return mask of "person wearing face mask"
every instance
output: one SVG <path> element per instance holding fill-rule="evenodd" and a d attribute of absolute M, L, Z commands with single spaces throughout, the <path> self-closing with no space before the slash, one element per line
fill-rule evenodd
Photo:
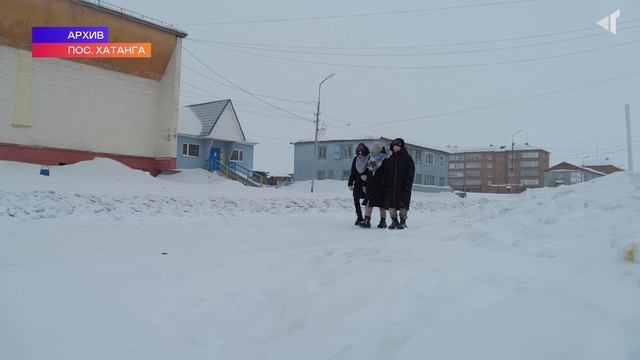
<path fill-rule="evenodd" d="M 371 172 L 366 168 L 369 161 L 369 149 L 364 143 L 360 143 L 356 149 L 356 155 L 354 158 L 352 163 L 350 176 L 348 182 L 348 188 L 353 194 L 355 208 L 357 217 L 355 225 L 360 225 L 364 220 L 361 207 L 360 200 L 365 198 L 366 192 L 367 181 Z"/>
<path fill-rule="evenodd" d="M 378 142 L 371 145 L 371 151 L 367 167 L 371 174 L 367 183 L 367 191 L 366 191 L 364 204 L 366 205 L 364 221 L 359 226 L 366 228 L 371 228 L 371 217 L 374 206 L 380 209 L 380 222 L 377 227 L 380 228 L 387 228 L 386 220 L 385 195 L 385 189 L 383 185 L 384 173 L 384 168 L 387 156 L 385 148 Z"/>
<path fill-rule="evenodd" d="M 407 150 L 403 139 L 397 138 L 390 143 L 391 156 L 385 162 L 385 174 L 384 178 L 385 190 L 385 204 L 390 210 L 392 222 L 388 229 L 402 229 L 406 228 L 407 213 L 408 213 L 415 170 L 415 166 L 414 161 Z M 398 212 L 400 216 L 400 221 L 398 221 Z"/>

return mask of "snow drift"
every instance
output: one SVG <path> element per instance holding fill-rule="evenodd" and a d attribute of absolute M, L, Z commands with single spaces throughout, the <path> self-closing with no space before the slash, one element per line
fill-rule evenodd
<path fill-rule="evenodd" d="M 319 182 L 318 193 L 308 194 L 306 183 L 278 189 L 254 189 L 196 172 L 173 178 L 151 178 L 105 162 L 96 168 L 90 163 L 53 170 L 50 178 L 38 176 L 36 166 L 0 162 L 0 358 L 5 359 L 411 359 L 640 359 L 640 264 L 625 261 L 620 251 L 628 244 L 640 242 L 640 175 L 621 172 L 578 185 L 529 191 L 512 197 L 471 194 L 464 200 L 450 194 L 416 194 L 406 231 L 354 228 L 350 196 L 341 182 Z"/>

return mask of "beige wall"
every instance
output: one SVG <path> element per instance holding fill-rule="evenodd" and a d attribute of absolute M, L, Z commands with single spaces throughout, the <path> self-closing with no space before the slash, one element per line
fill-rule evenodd
<path fill-rule="evenodd" d="M 235 141 L 247 141 L 244 137 L 237 118 L 230 103 L 225 108 L 216 123 L 211 133 L 208 138 L 224 140 Z"/>
<path fill-rule="evenodd" d="M 180 38 L 162 78 L 158 81 L 62 59 L 36 58 L 32 60 L 32 102 L 30 127 L 13 127 L 16 86 L 16 74 L 18 70 L 18 55 L 19 49 L 0 45 L 0 142 L 5 143 L 30 145 L 151 157 L 175 157 L 179 83 L 180 79 Z"/>

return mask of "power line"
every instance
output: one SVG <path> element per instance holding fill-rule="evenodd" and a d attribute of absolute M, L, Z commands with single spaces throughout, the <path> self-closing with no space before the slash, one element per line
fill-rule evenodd
<path fill-rule="evenodd" d="M 568 154 L 563 154 L 558 158 L 572 158 L 581 157 L 585 155 L 603 154 L 607 154 L 611 152 L 615 152 L 626 151 L 626 144 L 627 143 L 623 144 L 612 146 L 601 148 L 597 151 L 592 150 L 579 152 L 572 152 Z M 631 143 L 633 144 L 640 143 L 640 140 L 637 140 Z"/>
<path fill-rule="evenodd" d="M 274 48 L 314 49 L 352 50 L 396 49 L 417 48 L 442 47 L 469 45 L 473 45 L 531 39 L 556 36 L 573 33 L 589 31 L 591 32 L 598 31 L 602 31 L 597 28 L 592 26 L 583 28 L 565 31 L 521 36 L 506 38 L 487 40 L 482 40 L 458 42 L 428 44 L 408 45 L 371 46 L 320 46 L 271 44 L 244 42 L 237 42 L 218 40 L 211 40 L 192 38 L 187 38 L 184 40 L 193 41 L 205 41 L 219 43 L 229 45 L 241 45 Z M 618 25 L 640 22 L 640 19 L 633 19 L 624 21 L 617 22 Z"/>
<path fill-rule="evenodd" d="M 207 98 L 215 97 L 219 99 L 226 99 L 230 97 L 211 92 L 208 90 L 190 83 L 184 80 L 181 80 L 181 83 L 185 84 L 203 92 L 202 94 L 196 93 L 191 92 L 192 95 L 195 95 Z M 262 110 L 266 109 L 271 110 L 270 108 L 267 108 L 259 104 L 249 102 L 235 99 L 233 102 L 239 104 L 243 104 L 247 106 L 250 106 L 258 108 Z M 188 94 L 191 93 L 185 90 L 181 89 L 180 94 L 184 93 Z M 290 115 L 284 115 L 290 117 Z M 298 109 L 295 110 L 298 111 Z"/>
<path fill-rule="evenodd" d="M 270 114 L 254 112 L 248 111 L 240 108 L 238 112 L 243 112 L 252 113 L 265 116 L 270 116 L 270 119 L 288 126 L 294 127 L 305 130 L 309 130 L 309 129 L 302 127 L 298 125 L 289 123 L 277 118 L 271 117 L 275 114 Z M 181 82 L 189 86 L 193 87 L 202 91 L 206 94 L 209 94 L 208 90 L 202 88 L 182 80 Z M 252 104 L 237 100 L 231 100 L 235 103 L 239 103 Z M 299 120 L 299 118 L 288 115 L 279 115 L 281 116 L 285 116 Z M 214 95 L 215 97 L 226 98 L 222 96 Z M 194 95 L 189 95 L 192 99 L 196 99 L 192 96 Z M 198 95 L 203 97 L 206 95 Z"/>
<path fill-rule="evenodd" d="M 420 13 L 462 9 L 487 7 L 492 6 L 527 3 L 536 1 L 538 0 L 516 0 L 514 1 L 502 1 L 486 3 L 472 4 L 431 8 L 423 8 L 404 10 L 358 13 L 339 15 L 314 16 L 306 17 L 293 17 L 287 18 L 265 19 L 242 20 L 219 22 L 189 23 L 185 24 L 178 24 L 178 26 L 209 26 L 224 25 L 247 24 L 272 23 L 309 21 L 363 17 Z"/>
<path fill-rule="evenodd" d="M 212 72 L 232 85 L 243 92 L 268 105 L 280 111 L 284 112 L 293 116 L 296 118 L 304 120 L 309 122 L 309 119 L 307 119 L 298 114 L 294 113 L 275 105 L 268 102 L 262 99 L 245 89 L 234 83 L 216 71 L 200 59 L 192 52 L 188 49 L 183 47 L 183 49 L 189 53 L 195 59 Z M 272 119 L 277 121 L 277 119 Z"/>
<path fill-rule="evenodd" d="M 300 115 L 286 110 L 265 100 L 254 94 L 248 91 L 234 83 L 222 75 L 203 61 L 199 59 L 196 55 L 187 48 L 183 47 L 184 50 L 190 54 L 193 58 L 219 77 L 221 78 L 234 87 L 259 101 L 264 103 L 278 110 L 291 115 L 302 120 L 307 121 L 311 120 Z"/>
<path fill-rule="evenodd" d="M 394 123 L 411 121 L 438 117 L 477 110 L 524 101 L 536 98 L 550 95 L 564 92 L 601 83 L 618 79 L 634 75 L 640 73 L 640 69 L 635 71 L 612 77 L 565 88 L 546 92 L 529 96 L 493 103 L 470 107 L 462 109 L 427 115 L 413 117 L 389 121 L 377 122 L 376 124 Z"/>
<path fill-rule="evenodd" d="M 313 104 L 313 101 L 309 101 L 297 100 L 279 97 L 272 96 L 258 93 L 254 92 L 251 92 L 253 95 L 270 99 L 297 104 Z M 183 67 L 195 73 L 196 74 L 208 79 L 222 86 L 236 90 L 238 89 L 230 85 L 224 83 L 216 79 L 206 75 L 192 68 L 185 64 L 182 64 Z"/>
<path fill-rule="evenodd" d="M 446 69 L 465 68 L 491 66 L 512 64 L 546 60 L 594 52 L 623 46 L 638 43 L 640 39 L 630 41 L 612 45 L 571 52 L 547 56 L 510 60 L 493 62 L 450 65 L 374 65 L 352 64 L 323 62 L 310 60 L 295 59 L 256 53 L 248 51 L 233 49 L 221 45 L 207 44 L 209 46 L 232 52 L 251 55 L 261 57 L 290 62 L 302 63 L 329 66 L 350 68 L 373 69 L 398 69 L 411 70 L 434 69 Z"/>
<path fill-rule="evenodd" d="M 610 36 L 609 33 L 602 32 L 597 34 L 593 34 L 575 37 L 534 43 L 509 46 L 480 49 L 457 50 L 438 52 L 416 53 L 346 53 L 307 51 L 272 49 L 263 47 L 239 45 L 231 45 L 219 42 L 195 39 L 190 40 L 208 44 L 214 44 L 227 47 L 256 50 L 266 52 L 307 55 L 337 56 L 356 57 L 403 57 L 426 56 L 436 56 L 477 53 L 501 51 L 524 48 L 534 47 L 560 43 L 570 41 L 579 40 L 597 37 Z M 618 32 L 640 28 L 640 25 L 634 26 L 618 30 Z"/>
<path fill-rule="evenodd" d="M 288 141 L 286 142 L 291 142 L 295 141 L 295 139 L 291 139 L 285 138 L 275 137 L 260 135 L 250 135 L 250 137 L 261 138 L 277 140 Z"/>

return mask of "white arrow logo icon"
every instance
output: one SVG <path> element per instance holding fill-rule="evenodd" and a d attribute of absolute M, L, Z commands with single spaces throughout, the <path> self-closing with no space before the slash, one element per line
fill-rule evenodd
<path fill-rule="evenodd" d="M 614 34 L 618 33 L 617 32 L 617 19 L 620 15 L 620 9 L 616 10 L 616 11 L 597 22 L 597 24 L 606 30 Z"/>

